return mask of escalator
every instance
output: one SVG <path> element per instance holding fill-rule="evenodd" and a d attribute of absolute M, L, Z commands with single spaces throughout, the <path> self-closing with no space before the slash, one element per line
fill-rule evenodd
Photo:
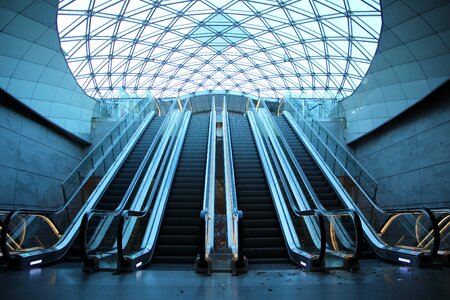
<path fill-rule="evenodd" d="M 325 210 L 332 211 L 341 210 L 346 208 L 312 157 L 306 148 L 300 140 L 288 122 L 283 116 L 275 117 L 275 120 L 280 130 L 297 160 L 298 163 L 304 172 L 308 180 L 320 203 Z M 351 218 L 342 218 L 340 222 L 344 227 L 346 232 L 352 239 L 355 235 L 354 225 Z M 301 180 L 298 173 L 296 173 L 297 181 L 300 182 Z M 315 208 L 315 204 L 311 202 L 310 205 Z"/>
<path fill-rule="evenodd" d="M 249 121 L 246 116 L 229 115 L 229 121 L 232 149 L 238 209 L 244 212 L 244 234 L 243 241 L 244 253 L 250 263 L 273 263 L 290 262 L 280 225 L 271 195 L 250 127 Z"/>
<path fill-rule="evenodd" d="M 155 117 L 144 131 L 132 150 L 118 171 L 103 195 L 94 208 L 100 210 L 113 211 L 120 204 L 144 157 L 151 145 L 164 120 L 164 117 Z M 115 241 L 115 235 L 117 231 L 117 219 L 115 219 L 107 226 L 103 226 L 107 229 L 106 233 L 99 229 L 101 223 L 103 219 L 99 218 L 94 218 L 89 223 L 87 230 L 87 236 L 90 237 L 91 242 L 94 242 L 97 237 L 96 235 L 100 235 L 102 240 L 100 247 L 97 247 L 96 251 L 100 252 L 111 249 Z M 127 210 L 131 204 L 131 200 L 125 207 Z"/>
<path fill-rule="evenodd" d="M 200 233 L 200 213 L 203 207 L 205 171 L 206 164 L 209 123 L 210 119 L 209 115 L 192 115 L 191 119 L 188 126 L 186 135 L 171 188 L 152 259 L 152 263 L 194 263 L 196 258 L 199 253 Z"/>
<path fill-rule="evenodd" d="M 275 119 L 281 133 L 285 138 L 297 161 L 304 173 L 322 206 L 327 210 L 339 210 L 347 207 L 356 211 L 361 219 L 361 224 L 367 243 L 365 247 L 366 251 L 365 255 L 374 253 L 381 258 L 395 262 L 417 266 L 423 266 L 429 264 L 438 251 L 439 245 L 439 227 L 431 211 L 425 208 L 391 209 L 385 209 L 378 205 L 361 186 L 355 178 L 360 178 L 362 172 L 366 173 L 364 169 L 358 165 L 350 154 L 338 153 L 338 144 L 329 147 L 327 134 L 325 142 L 320 136 L 314 136 L 314 146 L 311 142 L 313 138 L 313 129 L 305 121 L 299 120 L 304 125 L 301 130 L 297 122 L 292 119 L 291 115 L 288 113 Z M 341 224 L 349 235 L 353 235 L 351 223 L 343 220 Z M 345 158 L 343 164 L 337 156 Z M 308 131 L 308 136 L 304 136 L 304 131 Z M 425 238 L 431 242 L 424 243 Z M 355 168 L 358 173 L 353 174 Z"/>

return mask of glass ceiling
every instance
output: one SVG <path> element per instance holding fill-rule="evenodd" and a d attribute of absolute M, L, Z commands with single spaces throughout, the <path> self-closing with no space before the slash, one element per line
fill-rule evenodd
<path fill-rule="evenodd" d="M 246 1 L 204 0 L 200 1 L 100 0 L 61 0 L 59 5 L 58 24 L 61 45 L 69 66 L 81 87 L 93 98 L 116 98 L 125 91 L 129 95 L 141 97 L 151 95 L 158 98 L 166 98 L 206 91 L 230 91 L 270 98 L 282 98 L 289 94 L 295 97 L 330 99 L 342 99 L 350 95 L 360 83 L 369 66 L 377 47 L 381 24 L 380 4 L 378 0 L 323 0 L 284 1 L 266 0 Z"/>

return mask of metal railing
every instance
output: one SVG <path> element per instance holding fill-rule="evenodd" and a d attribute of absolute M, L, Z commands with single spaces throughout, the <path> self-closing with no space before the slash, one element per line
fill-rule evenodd
<path fill-rule="evenodd" d="M 88 181 L 95 185 L 90 187 L 91 191 L 102 178 L 96 178 L 93 174 L 95 169 L 101 164 L 104 172 L 111 166 L 117 156 L 123 149 L 131 137 L 149 113 L 154 112 L 154 103 L 141 101 L 117 122 L 111 129 L 102 139 L 85 157 L 77 166 L 66 178 L 61 185 L 65 203 L 70 199 L 76 196 L 79 191 L 83 203 L 89 196 L 87 189 L 80 189 L 80 185 L 85 185 Z M 106 156 L 110 153 L 111 157 Z"/>
<path fill-rule="evenodd" d="M 321 267 L 324 255 L 324 249 L 322 241 L 325 241 L 324 235 L 324 231 L 319 232 L 319 243 L 315 245 L 313 237 L 304 236 L 300 239 L 295 229 L 296 225 L 301 223 L 301 226 L 306 227 L 306 222 L 309 222 L 311 217 L 320 222 L 320 216 L 314 211 L 310 211 L 304 215 L 300 215 L 294 220 L 286 204 L 285 198 L 283 194 L 283 188 L 279 181 L 275 168 L 267 147 L 266 140 L 258 122 L 255 107 L 252 102 L 247 115 L 248 120 L 260 160 L 263 169 L 267 184 L 270 190 L 271 196 L 278 218 L 288 252 L 290 258 L 299 265 L 309 270 L 314 270 Z M 304 247 L 307 242 L 311 247 Z M 318 227 L 323 229 L 323 226 Z"/>
<path fill-rule="evenodd" d="M 235 177 L 233 163 L 232 145 L 231 144 L 227 102 L 226 97 L 223 100 L 222 116 L 223 128 L 223 141 L 224 163 L 224 178 L 226 207 L 227 229 L 227 234 L 228 246 L 234 256 L 234 266 L 237 274 L 238 273 L 246 270 L 246 261 L 243 252 L 243 212 L 238 209 L 236 192 Z"/>

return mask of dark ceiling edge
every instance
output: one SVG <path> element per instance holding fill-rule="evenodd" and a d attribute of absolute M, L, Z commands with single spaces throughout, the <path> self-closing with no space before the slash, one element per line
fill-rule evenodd
<path fill-rule="evenodd" d="M 24 104 L 1 88 L 0 89 L 0 104 L 16 112 L 29 118 L 38 123 L 43 125 L 47 128 L 49 128 L 55 132 L 66 137 L 67 138 L 84 146 L 88 146 L 92 143 L 70 132 L 43 116 Z"/>
<path fill-rule="evenodd" d="M 444 93 L 446 90 L 450 90 L 450 79 L 447 79 L 446 81 L 429 93 L 423 98 L 412 105 L 394 117 L 368 133 L 361 136 L 347 144 L 351 147 L 361 141 L 372 136 L 385 129 L 397 120 L 401 118 L 417 107 L 423 106 L 429 104 L 427 103 L 439 95 Z"/>

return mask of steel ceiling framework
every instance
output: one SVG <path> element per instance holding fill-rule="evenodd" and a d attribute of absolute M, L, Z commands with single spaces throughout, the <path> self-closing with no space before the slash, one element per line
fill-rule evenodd
<path fill-rule="evenodd" d="M 117 98 L 120 90 L 134 96 L 145 97 L 150 93 L 156 98 L 167 98 L 207 91 L 230 91 L 270 98 L 280 99 L 289 94 L 294 97 L 341 100 L 352 94 L 363 78 L 376 51 L 381 25 L 381 14 L 379 1 L 370 0 L 294 1 L 273 1 L 269 0 L 245 1 L 234 0 L 230 1 L 210 0 L 193 1 L 95 0 L 86 1 L 62 0 L 59 5 L 58 28 L 62 48 L 69 66 L 78 82 L 88 95 L 98 99 L 107 98 Z"/>

